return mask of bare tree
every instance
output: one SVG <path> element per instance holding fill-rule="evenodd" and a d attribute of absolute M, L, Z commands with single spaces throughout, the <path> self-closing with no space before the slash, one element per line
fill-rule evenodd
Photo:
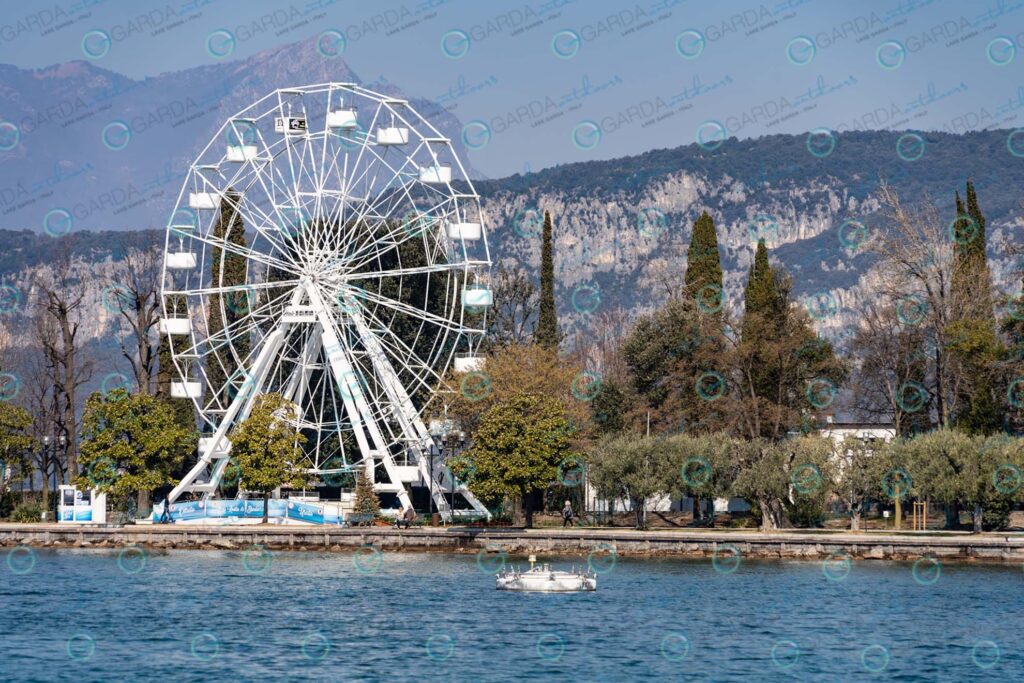
<path fill-rule="evenodd" d="M 926 428 L 931 405 L 930 398 L 912 393 L 915 385 L 924 383 L 929 360 L 924 331 L 915 324 L 907 324 L 917 319 L 902 317 L 890 302 L 866 296 L 859 312 L 860 324 L 851 343 L 851 354 L 856 360 L 851 389 L 851 410 L 860 417 L 878 420 L 891 420 L 897 434 L 902 435 Z"/>
<path fill-rule="evenodd" d="M 539 298 L 537 289 L 526 271 L 518 265 L 513 268 L 506 268 L 503 264 L 499 269 L 495 280 L 493 313 L 487 338 L 489 346 L 506 346 L 512 344 L 530 343 L 538 312 Z"/>
<path fill-rule="evenodd" d="M 589 340 L 580 339 L 581 335 L 577 335 L 580 345 L 580 349 L 589 359 L 597 371 L 603 378 L 615 380 L 624 384 L 628 381 L 629 372 L 622 348 L 633 326 L 632 314 L 621 306 L 596 312 L 589 327 Z"/>
<path fill-rule="evenodd" d="M 57 331 L 55 322 L 48 316 L 37 314 L 32 321 L 34 335 L 37 344 L 26 350 L 22 363 L 26 373 L 26 380 L 23 386 L 23 403 L 34 419 L 32 436 L 40 447 L 33 455 L 32 460 L 42 479 L 43 507 L 47 507 L 52 483 L 64 481 L 67 470 L 66 449 L 59 449 L 59 438 L 64 418 L 60 405 L 58 389 L 60 368 L 51 363 L 49 353 L 45 350 L 56 344 Z"/>
<path fill-rule="evenodd" d="M 883 181 L 879 188 L 879 196 L 891 225 L 888 230 L 877 232 L 869 244 L 871 249 L 881 257 L 878 291 L 895 309 L 900 320 L 911 322 L 923 332 L 923 352 L 927 355 L 930 368 L 926 385 L 934 406 L 935 419 L 942 427 L 948 427 L 957 407 L 956 403 L 963 375 L 951 348 L 957 343 L 950 325 L 968 302 L 959 300 L 953 284 L 957 268 L 957 259 L 947 223 L 942 220 L 934 203 L 926 196 L 918 205 L 911 207 L 902 203 L 896 191 Z"/>
<path fill-rule="evenodd" d="M 53 333 L 40 334 L 40 340 L 54 384 L 54 394 L 57 405 L 58 437 L 63 436 L 63 452 L 71 478 L 77 477 L 78 431 L 78 389 L 90 379 L 92 367 L 90 361 L 82 357 L 78 335 L 83 315 L 85 288 L 80 278 L 74 274 L 70 237 L 60 238 L 56 245 L 55 255 L 50 269 L 34 278 L 35 287 L 39 290 L 39 314 L 53 326 Z"/>
<path fill-rule="evenodd" d="M 160 311 L 159 287 L 160 283 L 162 247 L 155 231 L 138 231 L 125 236 L 127 243 L 121 267 L 114 277 L 116 289 L 112 298 L 120 314 L 120 324 L 128 329 L 128 333 L 120 339 L 121 353 L 130 364 L 139 393 L 147 395 L 153 393 L 157 361 L 159 341 L 156 329 L 159 323 Z"/>

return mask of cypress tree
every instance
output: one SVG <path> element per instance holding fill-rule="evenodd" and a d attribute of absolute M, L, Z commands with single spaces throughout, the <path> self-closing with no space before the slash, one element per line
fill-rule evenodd
<path fill-rule="evenodd" d="M 592 415 L 598 431 L 603 434 L 618 433 L 625 428 L 625 413 L 627 409 L 627 398 L 614 379 L 610 379 L 602 384 L 591 405 Z"/>
<path fill-rule="evenodd" d="M 540 294 L 538 323 L 534 335 L 534 342 L 546 348 L 557 349 L 561 339 L 558 329 L 554 290 L 554 267 L 552 225 L 550 213 L 546 210 L 542 233 L 542 251 L 540 273 Z"/>
<path fill-rule="evenodd" d="M 827 379 L 835 388 L 844 381 L 847 373 L 843 363 L 837 359 L 830 343 L 818 337 L 807 314 L 790 306 L 791 280 L 786 273 L 771 266 L 765 241 L 760 239 L 744 293 L 745 303 L 740 342 L 736 356 L 744 368 L 737 379 L 743 386 L 738 396 L 741 403 L 738 410 L 747 416 L 756 416 L 756 420 L 749 420 L 746 426 L 747 436 L 780 439 L 792 430 L 805 425 L 807 415 L 817 409 L 807 394 L 807 379 L 812 378 Z"/>
<path fill-rule="evenodd" d="M 952 354 L 960 360 L 964 377 L 957 396 L 956 424 L 962 429 L 974 434 L 989 434 L 998 431 L 1002 423 L 1002 393 L 998 389 L 997 365 L 1004 352 L 997 337 L 989 268 L 987 264 L 985 218 L 980 209 L 973 183 L 969 179 L 966 188 L 966 205 L 956 192 L 956 215 L 953 232 L 956 256 L 952 284 L 955 317 L 948 332 Z"/>
<path fill-rule="evenodd" d="M 722 295 L 723 275 L 718 247 L 715 225 L 710 215 L 705 210 L 696 220 L 687 254 L 687 267 L 685 275 L 685 283 L 690 296 L 707 305 L 712 305 L 709 297 Z M 708 286 L 717 287 L 717 294 L 713 294 L 707 290 L 701 291 Z"/>
<path fill-rule="evenodd" d="M 224 296 L 213 294 L 209 296 L 208 325 L 210 338 L 222 337 L 226 329 L 230 340 L 229 346 L 222 346 L 208 357 L 206 371 L 209 394 L 219 394 L 225 406 L 234 398 L 237 388 L 231 386 L 225 394 L 221 394 L 224 385 L 230 380 L 239 385 L 243 381 L 238 372 L 238 362 L 231 349 L 243 360 L 248 356 L 251 346 L 248 332 L 241 333 L 233 325 L 248 314 L 248 299 L 246 291 L 238 291 Z M 212 236 L 244 250 L 247 246 L 243 222 L 237 207 L 241 197 L 230 188 L 222 200 L 218 220 Z M 214 247 L 210 265 L 212 286 L 219 287 L 241 286 L 246 284 L 246 259 L 243 254 Z"/>
<path fill-rule="evenodd" d="M 972 181 L 968 179 L 966 187 L 966 204 L 967 214 L 971 219 L 976 229 L 974 237 L 969 243 L 970 249 L 970 253 L 976 256 L 980 256 L 981 260 L 986 260 L 986 223 L 985 218 L 979 207 L 974 186 Z"/>
<path fill-rule="evenodd" d="M 966 243 L 970 240 L 970 220 L 958 190 L 955 193 L 955 206 L 956 214 L 953 231 L 953 237 L 957 246 L 955 247 L 958 257 L 963 253 L 962 245 Z"/>
<path fill-rule="evenodd" d="M 778 320 L 780 316 L 785 315 L 785 302 L 779 290 L 775 272 L 769 263 L 768 252 L 764 239 L 759 239 L 754 259 L 749 271 L 747 284 L 744 293 L 745 312 L 744 317 L 744 333 L 746 333 L 748 322 L 756 316 L 761 318 L 769 324 Z"/>
<path fill-rule="evenodd" d="M 693 387 L 705 371 L 713 370 L 725 349 L 722 309 L 724 303 L 723 276 L 715 226 L 712 217 L 704 210 L 695 222 L 687 256 L 687 265 L 684 279 L 687 294 L 696 304 L 698 318 L 693 336 L 699 342 L 688 356 L 700 355 L 702 363 L 675 363 L 686 386 Z M 681 424 L 686 424 L 689 431 L 710 431 L 723 424 L 725 417 L 718 403 L 709 401 L 692 401 L 692 395 L 684 398 L 680 407 L 682 413 Z M 695 509 L 699 509 L 699 501 L 695 499 Z M 688 376 L 685 369 L 690 365 Z"/>

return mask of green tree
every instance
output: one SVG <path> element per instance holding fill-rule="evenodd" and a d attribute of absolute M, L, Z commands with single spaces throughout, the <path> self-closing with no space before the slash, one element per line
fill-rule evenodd
<path fill-rule="evenodd" d="M 538 320 L 534 335 L 534 340 L 538 345 L 548 348 L 556 349 L 561 341 L 561 337 L 558 327 L 555 299 L 555 280 L 552 225 L 550 213 L 545 211 L 542 233 L 542 251 L 540 271 L 540 295 Z"/>
<path fill-rule="evenodd" d="M 824 410 L 830 409 L 840 386 L 848 374 L 846 364 L 835 355 L 832 344 L 816 335 L 806 309 L 791 304 L 791 281 L 787 274 L 770 266 L 765 243 L 760 240 L 745 292 L 746 305 L 739 338 L 719 362 L 729 367 L 730 390 L 725 402 L 731 413 L 730 421 L 738 432 L 750 438 L 782 439 L 794 431 L 808 432 L 816 427 L 809 419 Z"/>
<path fill-rule="evenodd" d="M 838 466 L 833 468 L 831 482 L 833 494 L 843 503 L 850 515 L 850 531 L 860 531 L 863 515 L 871 501 L 882 499 L 884 495 L 881 483 L 886 471 L 885 458 L 879 455 L 885 445 L 873 443 L 858 437 L 849 436 L 835 446 L 835 461 Z"/>
<path fill-rule="evenodd" d="M 592 417 L 598 433 L 603 434 L 617 433 L 622 431 L 625 425 L 625 416 L 628 409 L 628 403 L 627 398 L 614 378 L 603 382 L 591 404 Z"/>
<path fill-rule="evenodd" d="M 983 531 L 985 507 L 990 505 L 1002 508 L 1012 501 L 1020 499 L 1021 447 L 1019 440 L 1000 435 L 985 437 L 966 434 L 956 429 L 940 429 L 916 437 L 897 446 L 903 450 L 913 482 L 913 493 L 920 497 L 927 497 L 955 504 L 971 512 L 974 532 Z"/>
<path fill-rule="evenodd" d="M 496 503 L 508 496 L 521 503 L 527 529 L 533 526 L 532 495 L 558 479 L 559 466 L 571 460 L 576 429 L 567 419 L 562 403 L 551 396 L 534 394 L 518 394 L 491 407 L 483 416 L 474 433 L 474 443 L 453 467 L 457 477 L 470 480 L 469 486 L 473 493 L 488 503 Z"/>
<path fill-rule="evenodd" d="M 709 501 L 708 521 L 711 527 L 715 525 L 714 499 L 730 496 L 737 472 L 736 461 L 733 457 L 733 441 L 724 431 L 696 436 L 689 434 L 676 434 L 666 438 L 664 442 L 671 459 L 671 465 L 669 474 L 670 492 L 674 495 L 689 495 L 693 501 L 693 517 L 695 522 L 703 520 L 702 501 Z"/>
<path fill-rule="evenodd" d="M 132 495 L 136 496 L 138 514 L 143 514 L 153 490 L 173 483 L 181 464 L 196 448 L 198 436 L 194 428 L 182 426 L 178 421 L 171 406 L 160 398 L 142 394 L 130 394 L 123 388 L 105 394 L 94 392 L 87 400 L 83 417 L 81 459 L 84 474 L 75 483 L 82 488 L 96 488 L 118 499 L 126 499 Z"/>
<path fill-rule="evenodd" d="M 719 406 L 713 402 L 693 400 L 694 386 L 703 373 L 717 362 L 723 340 L 706 326 L 694 300 L 686 296 L 670 298 L 661 309 L 639 318 L 622 345 L 622 353 L 632 386 L 631 390 L 640 404 L 639 409 L 650 412 L 652 430 L 677 431 L 683 428 L 692 431 L 710 432 L 722 428 L 723 418 Z"/>
<path fill-rule="evenodd" d="M 710 215 L 705 210 L 696 220 L 687 254 L 687 265 L 685 281 L 690 297 L 704 303 L 708 309 L 720 308 L 715 302 L 721 303 L 723 276 L 715 226 Z"/>
<path fill-rule="evenodd" d="M 744 305 L 743 332 L 745 337 L 764 334 L 785 317 L 789 284 L 783 281 L 782 274 L 777 272 L 771 265 L 765 240 L 763 238 L 758 241 L 753 262 L 748 273 L 748 280 L 744 292 Z"/>
<path fill-rule="evenodd" d="M 379 512 L 380 508 L 379 498 L 367 473 L 365 468 L 359 468 L 356 473 L 354 495 L 354 510 L 358 523 L 371 523 Z"/>
<path fill-rule="evenodd" d="M 828 482 L 832 475 L 830 456 L 832 452 L 832 441 L 816 436 L 800 436 L 778 441 L 759 439 L 733 442 L 737 473 L 733 488 L 734 494 L 750 502 L 761 513 L 761 531 L 771 531 L 792 526 L 791 517 L 798 512 L 805 522 L 814 522 L 821 517 L 829 492 Z"/>
<path fill-rule="evenodd" d="M 1002 425 L 1003 410 L 999 363 L 1005 353 L 996 333 L 991 277 L 986 251 L 986 221 L 980 209 L 973 183 L 968 179 L 966 190 L 966 208 L 958 192 L 956 198 L 956 216 L 953 227 L 954 248 L 956 256 L 951 286 L 955 307 L 955 317 L 950 321 L 948 333 L 950 353 L 963 367 L 962 379 L 957 389 L 957 410 L 953 420 L 956 426 L 972 434 L 994 434 Z"/>
<path fill-rule="evenodd" d="M 1024 374 L 1024 278 L 1022 278 L 1020 293 L 1006 300 L 1006 312 L 999 325 L 1006 341 L 1002 359 L 1005 370 L 1003 381 L 1003 397 L 1016 390 L 1013 383 Z M 1006 399 L 1004 405 L 1005 412 L 1004 429 L 1018 433 L 1024 432 L 1024 415 L 1020 409 L 1019 401 Z"/>
<path fill-rule="evenodd" d="M 211 395 L 217 395 L 225 406 L 229 404 L 244 380 L 239 373 L 239 363 L 245 361 L 252 346 L 248 331 L 238 329 L 236 323 L 248 314 L 249 294 L 244 289 L 247 279 L 247 261 L 245 254 L 248 248 L 244 225 L 238 206 L 241 199 L 239 194 L 229 189 L 222 199 L 219 216 L 213 232 L 213 238 L 226 244 L 226 248 L 215 246 L 211 251 L 210 272 L 212 287 L 239 287 L 227 295 L 213 294 L 208 297 L 207 323 L 209 338 L 216 340 L 230 340 L 230 344 L 221 346 L 208 356 L 206 368 L 207 390 Z"/>
<path fill-rule="evenodd" d="M 672 487 L 673 462 L 669 450 L 662 439 L 642 437 L 635 434 L 624 434 L 604 437 L 587 454 L 587 470 L 591 483 L 603 497 L 610 499 L 624 498 L 629 500 L 635 516 L 636 529 L 646 528 L 646 504 L 653 496 L 670 491 Z"/>
<path fill-rule="evenodd" d="M 264 501 L 263 522 L 268 522 L 268 505 L 271 492 L 282 486 L 289 485 L 295 487 L 303 486 L 307 478 L 302 462 L 304 457 L 302 447 L 307 439 L 284 420 L 295 413 L 297 407 L 275 392 L 258 396 L 250 415 L 232 430 L 230 436 L 232 455 L 241 472 L 241 487 L 250 491 L 262 492 Z"/>
<path fill-rule="evenodd" d="M 780 328 L 785 323 L 788 291 L 788 285 L 771 266 L 765 241 L 760 239 L 757 245 L 754 260 L 750 267 L 744 294 L 745 305 L 741 329 L 741 348 L 749 353 L 748 371 L 744 386 L 752 399 L 771 402 L 777 395 L 777 389 L 783 383 L 778 354 L 773 354 L 770 345 L 783 339 Z M 769 435 L 778 438 L 779 434 L 774 432 Z"/>
<path fill-rule="evenodd" d="M 32 420 L 31 415 L 23 408 L 5 401 L 0 403 L 0 500 L 7 495 L 10 482 L 31 475 L 30 457 L 36 441 L 31 437 Z"/>

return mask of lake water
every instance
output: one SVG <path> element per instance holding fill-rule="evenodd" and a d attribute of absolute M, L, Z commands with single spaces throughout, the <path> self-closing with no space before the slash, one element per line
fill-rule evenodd
<path fill-rule="evenodd" d="M 943 565 L 869 562 L 843 563 L 659 560 L 634 560 L 595 555 L 594 564 L 601 572 L 597 593 L 564 595 L 519 594 L 495 591 L 492 573 L 502 558 L 410 553 L 286 553 L 181 551 L 143 556 L 140 551 L 63 550 L 6 552 L 0 567 L 0 679 L 26 681 L 156 680 L 172 682 L 229 680 L 504 681 L 541 680 L 575 681 L 698 680 L 1024 680 L 1024 573 L 1019 566 Z M 559 564 L 586 563 L 586 558 L 563 558 Z"/>

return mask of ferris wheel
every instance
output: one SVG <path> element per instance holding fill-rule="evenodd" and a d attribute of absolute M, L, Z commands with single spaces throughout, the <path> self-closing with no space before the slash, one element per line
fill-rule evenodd
<path fill-rule="evenodd" d="M 428 486 L 441 515 L 451 517 L 456 493 L 463 499 L 462 512 L 488 514 L 485 508 L 434 456 L 434 442 L 423 418 L 427 403 L 446 388 L 446 373 L 479 371 L 483 359 L 478 353 L 492 296 L 488 283 L 490 259 L 479 199 L 450 142 L 404 100 L 384 96 L 351 83 L 332 83 L 276 90 L 226 121 L 189 169 L 167 229 L 163 276 L 161 333 L 167 335 L 179 378 L 169 386 L 172 397 L 192 399 L 208 435 L 200 440 L 198 462 L 169 495 L 171 504 L 185 493 L 208 499 L 216 494 L 231 464 L 229 435 L 232 427 L 247 417 L 260 393 L 279 392 L 297 408 L 283 418 L 305 437 L 305 470 L 330 482 L 363 467 L 378 491 L 395 493 L 404 508 L 412 503 L 406 484 Z"/>

